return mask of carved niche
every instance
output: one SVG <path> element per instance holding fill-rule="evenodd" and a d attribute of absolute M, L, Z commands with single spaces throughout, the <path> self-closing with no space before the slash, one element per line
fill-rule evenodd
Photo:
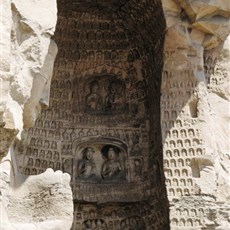
<path fill-rule="evenodd" d="M 75 149 L 75 167 L 74 171 L 75 173 L 74 177 L 76 182 L 95 183 L 101 183 L 99 184 L 108 183 L 113 183 L 118 182 L 120 183 L 128 179 L 127 178 L 129 173 L 126 168 L 125 161 L 127 157 L 127 146 L 123 143 L 119 141 L 113 139 L 103 138 L 83 138 L 72 145 L 77 147 Z"/>
<path fill-rule="evenodd" d="M 74 85 L 73 103 L 72 110 L 74 112 L 84 112 L 88 114 L 103 115 L 109 115 L 125 113 L 129 111 L 128 99 L 126 93 L 126 87 L 123 79 L 119 79 L 116 75 L 104 75 L 100 75 L 92 77 L 90 75 L 86 80 L 78 79 L 75 80 Z"/>

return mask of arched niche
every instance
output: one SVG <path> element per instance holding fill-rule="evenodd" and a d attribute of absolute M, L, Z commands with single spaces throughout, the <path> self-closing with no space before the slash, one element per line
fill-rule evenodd
<path fill-rule="evenodd" d="M 89 137 L 87 138 L 82 138 L 73 142 L 74 162 L 74 172 L 73 176 L 76 183 L 97 183 L 104 184 L 123 183 L 130 182 L 130 173 L 126 162 L 128 159 L 128 148 L 127 144 L 119 140 L 111 138 L 97 137 Z"/>

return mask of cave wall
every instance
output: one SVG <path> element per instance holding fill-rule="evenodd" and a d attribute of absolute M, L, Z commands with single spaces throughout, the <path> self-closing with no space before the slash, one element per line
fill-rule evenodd
<path fill-rule="evenodd" d="M 55 43 L 51 40 L 56 22 L 56 1 L 40 1 L 34 2 L 15 0 L 0 2 L 4 8 L 3 15 L 0 19 L 4 29 L 0 47 L 4 47 L 3 66 L 1 62 L 1 89 L 2 95 L 0 120 L 1 158 L 9 153 L 1 162 L 1 198 L 0 203 L 3 216 L 2 229 L 71 229 L 92 228 L 99 226 L 110 229 L 146 229 L 169 229 L 168 210 L 168 197 L 170 206 L 171 229 L 229 229 L 229 223 L 229 146 L 227 125 L 229 118 L 229 38 L 229 1 L 183 1 L 162 0 L 163 12 L 160 1 L 90 1 L 58 2 L 58 21 L 54 38 L 59 49 L 52 82 L 53 63 L 57 50 Z M 118 170 L 116 176 L 108 177 L 104 173 L 107 166 L 114 164 Z M 110 148 L 115 152 L 113 162 L 107 155 Z M 88 171 L 81 165 L 88 165 L 92 170 Z M 73 193 L 73 203 L 71 190 L 68 185 L 70 181 Z M 50 98 L 50 109 L 45 109 Z M 92 149 L 91 157 L 85 153 Z M 65 173 L 61 173 L 59 169 L 70 174 L 71 178 Z M 42 111 L 37 121 L 36 119 L 42 107 Z M 117 93 L 112 93 L 114 85 Z M 93 88 L 97 93 L 92 96 Z M 164 66 L 161 83 L 163 60 Z M 165 25 L 163 14 L 167 20 Z"/>
<path fill-rule="evenodd" d="M 230 209 L 229 200 L 229 143 L 228 139 L 229 133 L 229 89 L 229 65 L 229 4 L 226 0 L 222 2 L 216 1 L 211 2 L 203 1 L 163 1 L 163 8 L 166 16 L 167 28 L 164 51 L 164 68 L 162 76 L 161 119 L 164 156 L 164 167 L 168 197 L 170 204 L 170 213 L 171 229 L 229 229 L 229 224 L 228 214 Z"/>
<path fill-rule="evenodd" d="M 151 229 L 168 228 L 168 202 L 164 183 L 160 119 L 160 96 L 161 74 L 163 66 L 164 19 L 160 1 L 141 3 L 132 1 L 123 6 L 114 6 L 110 9 L 104 6 L 112 6 L 113 2 L 109 2 L 105 5 L 79 4 L 77 8 L 72 1 L 69 7 L 65 7 L 66 1 L 58 1 L 59 13 L 55 34 L 53 38 L 59 49 L 54 68 L 54 73 L 51 84 L 49 109 L 43 109 L 33 128 L 25 129 L 22 135 L 23 142 L 16 158 L 20 173 L 27 175 L 35 175 L 43 173 L 48 167 L 71 174 L 71 185 L 73 193 L 74 207 L 74 220 L 72 229 L 96 228 L 102 225 L 104 229 Z M 146 22 L 152 13 L 158 15 L 160 20 L 153 20 Z M 145 9 L 145 15 L 140 13 Z"/>
<path fill-rule="evenodd" d="M 73 213 L 72 192 L 70 186 L 70 176 L 61 172 L 55 172 L 50 169 L 43 173 L 35 177 L 30 177 L 22 175 L 19 171 L 15 158 L 21 147 L 21 134 L 24 128 L 33 126 L 38 114 L 43 106 L 47 106 L 49 95 L 49 85 L 52 75 L 53 65 L 57 52 L 57 47 L 50 37 L 54 34 L 57 17 L 57 10 L 56 1 L 22 1 L 18 0 L 12 1 L 4 0 L 0 2 L 0 19 L 1 27 L 0 50 L 1 63 L 0 64 L 0 230 L 25 229 L 50 229 L 49 225 L 56 229 L 70 229 L 72 223 Z"/>

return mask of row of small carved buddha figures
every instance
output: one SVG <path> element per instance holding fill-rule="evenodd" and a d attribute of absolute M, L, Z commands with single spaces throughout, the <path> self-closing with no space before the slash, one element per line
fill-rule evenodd
<path fill-rule="evenodd" d="M 191 187 L 193 186 L 193 182 L 192 178 L 185 179 L 185 178 L 180 179 L 176 178 L 167 178 L 165 182 L 166 184 L 168 189 L 172 187 L 178 187 L 178 186 L 183 188 L 184 187 Z"/>
<path fill-rule="evenodd" d="M 129 55 L 129 50 L 115 50 L 107 49 L 102 51 L 101 49 L 95 50 L 84 50 L 80 51 L 71 49 L 67 49 L 63 47 L 59 49 L 59 53 L 58 54 L 60 58 L 69 58 L 70 60 L 81 61 L 86 61 L 88 62 L 84 64 L 89 68 L 95 68 L 99 66 L 97 65 L 103 61 L 114 61 L 112 60 L 121 61 L 126 61 L 131 62 L 135 61 L 134 56 Z M 100 48 L 100 47 L 101 46 L 97 47 Z"/>
<path fill-rule="evenodd" d="M 47 129 L 35 128 L 30 128 L 28 131 L 28 137 L 33 138 L 31 137 L 36 137 L 36 141 L 32 143 L 30 143 L 37 147 L 38 141 L 38 139 L 42 139 L 44 138 L 48 139 L 52 141 L 53 139 L 55 140 L 59 140 L 64 139 L 64 135 L 65 129 L 60 131 L 60 127 L 57 126 L 56 128 L 53 128 L 57 125 L 53 123 L 52 125 L 52 129 L 49 128 L 49 130 Z M 67 140 L 73 140 L 73 139 L 75 135 L 71 132 L 68 136 Z M 46 125 L 47 127 L 47 124 Z"/>
<path fill-rule="evenodd" d="M 168 80 L 180 76 L 185 77 L 183 78 L 179 78 L 185 80 L 182 82 L 188 82 L 192 83 L 190 79 L 189 78 L 194 76 L 194 71 L 190 69 L 183 69 L 179 70 L 175 69 L 164 69 L 163 74 L 163 79 Z M 164 52 L 165 56 L 167 56 L 166 53 L 165 54 Z M 180 85 L 181 87 L 184 85 Z M 194 80 L 195 82 L 195 79 Z M 179 82 L 180 84 L 180 81 Z"/>
<path fill-rule="evenodd" d="M 50 92 L 50 97 L 53 99 L 58 99 L 62 101 L 70 101 L 72 98 L 72 90 L 70 89 L 71 90 L 55 89 L 51 89 Z"/>
<path fill-rule="evenodd" d="M 182 96 L 182 98 L 180 98 L 180 101 L 181 103 L 186 100 L 187 102 L 188 98 L 189 100 L 188 95 L 193 94 L 198 83 L 197 81 L 192 82 L 186 81 L 181 81 L 175 78 L 172 78 L 166 82 L 164 86 L 164 90 L 168 89 L 169 90 L 173 90 L 175 91 L 171 91 L 173 92 L 166 95 L 170 95 L 171 98 L 165 101 L 169 101 L 174 102 L 172 101 L 176 100 L 176 96 Z M 176 93 L 175 90 L 175 89 L 179 89 L 178 90 Z"/>
<path fill-rule="evenodd" d="M 44 169 L 51 168 L 55 170 L 59 170 L 62 169 L 61 162 L 59 161 L 53 161 L 44 159 L 36 158 L 38 159 L 30 158 L 29 158 L 27 162 L 27 167 L 31 167 L 30 168 L 34 167 L 40 169 Z"/>
<path fill-rule="evenodd" d="M 91 50 L 89 51 L 96 50 L 102 50 L 100 51 L 109 50 L 126 50 L 131 47 L 130 46 L 129 42 L 127 40 L 119 41 L 115 40 L 107 41 L 109 40 L 92 41 L 88 41 L 84 40 L 80 41 L 79 42 L 74 39 L 69 39 L 67 40 L 61 39 L 60 38 L 56 40 L 59 45 L 59 47 L 66 50 L 67 49 L 73 49 L 79 52 L 80 53 L 79 51 L 84 50 Z M 94 57 L 98 57 L 98 55 L 94 55 Z M 100 60 L 102 57 L 100 58 L 99 56 Z"/>
<path fill-rule="evenodd" d="M 33 157 L 31 158 L 35 157 L 36 158 L 49 160 L 58 161 L 60 160 L 60 153 L 57 151 L 48 150 L 32 148 L 27 146 L 25 155 L 28 157 Z"/>
<path fill-rule="evenodd" d="M 77 114 L 76 106 L 74 106 L 71 102 L 67 102 L 69 103 L 63 105 L 59 100 L 56 100 L 56 105 L 52 108 L 55 110 L 60 110 L 60 113 L 59 118 L 53 118 L 54 121 L 55 119 L 57 123 L 59 119 L 63 121 L 60 122 L 70 122 L 73 124 L 80 124 L 85 125 L 90 124 L 101 125 L 106 124 L 115 125 L 124 123 L 128 124 L 132 124 L 136 118 L 132 116 L 135 114 L 130 115 L 128 114 L 116 113 L 112 115 L 114 116 L 95 116 L 92 114 L 85 114 L 87 113 L 81 114 Z M 41 127 L 45 126 L 43 124 L 44 120 L 42 119 L 38 119 L 43 121 L 38 121 L 38 126 L 36 127 Z M 47 128 L 51 128 L 51 124 L 49 125 L 46 124 Z M 62 107 L 68 107 L 65 111 Z M 60 105 L 61 108 L 55 107 L 59 105 Z M 60 123 L 58 127 L 60 127 L 61 124 Z M 48 121 L 51 122 L 51 119 Z"/>
<path fill-rule="evenodd" d="M 166 131 L 166 128 L 171 128 L 169 129 L 175 128 L 177 129 L 184 128 L 185 124 L 185 121 L 183 119 L 179 118 L 175 120 L 171 120 L 169 119 L 166 121 L 161 121 L 161 125 L 164 131 Z"/>
<path fill-rule="evenodd" d="M 60 39 L 72 39 L 85 41 L 86 40 L 96 41 L 97 40 L 111 40 L 120 41 L 127 40 L 128 38 L 127 33 L 123 32 L 125 31 L 119 30 L 114 31 L 112 30 L 100 30 L 96 28 L 88 28 L 84 30 L 72 27 L 65 27 L 63 28 L 57 27 L 55 35 L 55 38 Z"/>
<path fill-rule="evenodd" d="M 165 130 L 164 132 L 165 136 L 168 140 L 168 138 L 173 138 L 177 139 L 179 137 L 184 138 L 188 138 L 186 137 L 191 138 L 196 137 L 200 135 L 200 130 L 192 128 L 185 128 L 179 129 L 181 128 L 173 129 L 173 128 L 169 130 Z"/>
<path fill-rule="evenodd" d="M 129 218 L 121 220 L 117 220 L 113 221 L 112 220 L 108 221 L 107 222 L 102 219 L 91 219 L 85 220 L 82 224 L 82 226 L 80 222 L 75 223 L 75 229 L 90 230 L 116 230 L 145 230 L 146 228 L 146 226 L 143 220 L 139 217 L 129 217 Z"/>
<path fill-rule="evenodd" d="M 46 167 L 42 168 L 38 169 L 40 168 L 25 167 L 21 172 L 22 174 L 27 175 L 37 175 L 42 173 L 46 171 L 47 168 L 51 168 L 55 170 L 55 171 L 59 170 L 63 170 L 61 168 L 54 166 L 54 168 L 51 167 L 52 165 L 50 167 Z"/>
<path fill-rule="evenodd" d="M 194 227 L 194 229 L 197 229 L 196 227 L 203 226 L 201 225 L 205 226 L 204 222 L 202 225 L 202 220 L 198 219 L 194 219 L 188 218 L 189 219 L 181 218 L 179 219 L 174 217 L 170 220 L 172 227 L 172 229 L 175 229 L 176 230 L 181 228 L 186 229 L 193 229 L 192 227 Z M 176 225 L 176 228 L 173 227 L 175 227 Z"/>
<path fill-rule="evenodd" d="M 48 153 L 45 154 L 48 155 L 49 155 L 49 151 L 51 154 L 52 150 L 58 150 L 62 153 L 63 157 L 65 155 L 73 155 L 72 145 L 72 141 L 71 143 L 62 143 L 57 149 L 55 148 L 52 149 L 48 148 L 48 145 L 44 145 L 44 147 L 35 148 L 33 148 L 37 146 L 33 146 L 27 147 L 27 149 L 25 151 L 25 155 L 29 156 L 38 157 L 38 156 L 42 158 L 44 157 L 45 153 L 48 149 Z M 142 145 L 142 147 L 138 144 L 133 144 L 135 145 L 130 144 L 130 150 L 129 155 L 132 156 L 141 156 L 144 154 L 148 154 L 148 146 L 146 145 Z M 55 153 L 58 153 L 58 151 L 55 151 Z"/>
<path fill-rule="evenodd" d="M 35 123 L 35 127 L 38 127 L 50 129 L 62 129 L 64 127 L 64 123 L 63 122 L 65 121 L 55 121 L 45 120 L 38 118 L 40 119 L 37 119 Z M 28 129 L 31 130 L 33 129 Z"/>
<path fill-rule="evenodd" d="M 103 117 L 105 116 L 94 116 L 87 114 L 73 114 L 72 111 L 67 111 L 62 109 L 58 109 L 52 108 L 54 110 L 49 110 L 49 112 L 46 117 L 42 114 L 36 121 L 36 126 L 39 127 L 44 127 L 42 126 L 46 125 L 46 128 L 51 128 L 51 125 L 54 127 L 55 122 L 59 122 L 59 120 L 66 121 L 79 124 L 79 123 L 83 124 L 104 123 L 112 123 L 116 124 L 117 123 L 128 122 L 130 119 L 130 115 L 124 114 L 115 114 L 115 115 L 111 117 L 112 116 Z M 48 121 L 44 124 L 43 124 L 47 118 Z M 61 123 L 60 125 L 55 127 L 60 127 Z M 71 103 L 72 102 L 68 103 L 71 104 Z M 51 122 L 54 121 L 53 123 Z"/>
<path fill-rule="evenodd" d="M 116 59 L 115 63 L 123 66 L 125 62 L 126 63 L 132 63 L 136 60 L 138 60 L 134 54 L 133 55 L 132 50 L 128 49 L 124 50 L 125 49 L 115 50 L 110 49 L 102 50 L 101 49 L 95 50 L 82 50 L 80 51 L 67 49 L 63 47 L 60 51 L 58 59 L 66 59 L 68 56 L 68 60 L 73 61 L 76 63 L 76 69 L 74 73 L 76 75 L 77 73 L 79 77 L 81 75 L 83 71 L 87 71 L 89 69 L 96 69 L 98 73 L 103 73 L 98 71 L 102 65 L 107 65 L 111 66 L 114 62 Z M 123 69 L 127 71 L 127 67 Z"/>
<path fill-rule="evenodd" d="M 194 194 L 194 189 L 192 188 L 180 188 L 182 187 L 175 188 L 171 187 L 167 187 L 167 193 L 169 197 L 176 197 L 185 196 L 189 195 Z"/>
<path fill-rule="evenodd" d="M 54 109 L 58 109 L 67 111 L 71 111 L 72 109 L 72 105 L 71 101 L 67 100 L 53 99 L 52 97 L 49 102 L 50 107 L 52 107 Z"/>
<path fill-rule="evenodd" d="M 178 168 L 178 169 L 182 167 L 186 167 L 190 166 L 191 158 L 190 160 L 186 160 L 189 158 L 181 158 L 177 159 L 173 159 L 167 160 L 169 159 L 164 159 L 163 162 L 165 168 Z"/>
<path fill-rule="evenodd" d="M 194 148 L 184 149 L 186 148 L 180 149 L 174 149 L 173 151 L 170 149 L 164 149 L 164 158 L 173 158 L 186 157 L 201 156 L 205 155 L 205 149 L 201 148 L 197 147 L 199 148 Z"/>
<path fill-rule="evenodd" d="M 203 217 L 204 215 L 204 209 L 199 207 L 198 209 L 192 208 L 177 208 L 172 210 L 172 216 L 183 216 L 195 218 L 198 217 Z"/>
<path fill-rule="evenodd" d="M 53 140 L 52 141 L 45 139 L 46 140 L 40 139 L 42 138 L 37 139 L 33 137 L 29 140 L 29 145 L 30 147 L 34 147 L 48 149 L 57 150 L 58 148 L 58 142 Z M 28 149 L 27 151 L 29 151 Z"/>
<path fill-rule="evenodd" d="M 177 118 L 180 111 L 174 110 L 169 111 L 165 110 L 161 110 L 161 119 L 163 120 L 167 120 L 171 118 L 176 119 Z"/>
<path fill-rule="evenodd" d="M 97 128 L 84 128 L 72 129 L 74 128 L 66 129 L 62 129 L 58 126 L 55 130 L 50 130 L 34 128 L 28 130 L 28 134 L 30 139 L 28 143 L 30 146 L 43 147 L 47 147 L 53 145 L 51 144 L 44 146 L 45 142 L 47 143 L 51 143 L 55 140 L 71 141 L 77 138 L 83 137 L 98 136 L 98 135 L 106 137 L 112 137 L 123 140 L 128 143 L 133 144 L 145 143 L 149 140 L 146 140 L 147 130 L 144 128 L 140 130 L 136 129 L 116 129 L 102 128 L 98 130 Z M 54 127 L 55 123 L 51 123 Z"/>
<path fill-rule="evenodd" d="M 100 230 L 104 229 L 113 230 L 144 230 L 146 229 L 146 225 L 149 227 L 152 225 L 159 227 L 161 227 L 158 225 L 164 224 L 165 220 L 159 215 L 155 212 L 153 211 L 152 213 L 142 218 L 138 216 L 131 216 L 129 217 L 124 219 L 124 213 L 118 220 L 117 216 L 111 217 L 105 220 L 105 218 L 101 218 L 100 221 L 102 223 L 106 223 L 103 225 L 109 227 L 107 228 L 100 228 Z M 97 224 L 99 218 L 84 218 L 83 227 L 87 226 L 89 228 L 82 228 L 85 229 L 93 229 L 91 230 L 97 229 L 94 227 L 98 225 Z M 74 220 L 74 223 L 75 229 L 80 229 L 81 225 L 82 222 L 76 214 Z M 149 228 L 151 229 L 161 229 L 159 228 Z M 80 214 L 79 212 L 78 215 Z"/>
<path fill-rule="evenodd" d="M 65 77 L 65 80 L 63 79 L 58 80 L 60 81 L 56 80 L 52 80 L 51 85 L 51 93 L 54 90 L 60 89 L 58 90 L 63 90 L 63 92 L 67 91 L 68 93 L 68 90 L 72 90 L 72 82 L 69 80 L 68 80 L 70 77 L 70 73 L 66 71 L 60 72 L 62 71 L 60 71 L 56 73 L 56 75 L 60 74 L 64 75 L 61 77 Z M 44 111 L 45 113 L 45 110 Z"/>
<path fill-rule="evenodd" d="M 46 120 L 46 119 L 50 121 L 52 121 L 52 120 L 57 122 L 59 120 L 70 120 L 70 121 L 74 120 L 74 116 L 73 114 L 68 112 L 64 110 L 49 108 L 50 109 L 44 110 L 42 111 L 40 117 L 39 115 L 39 119 L 36 121 L 41 120 L 38 122 L 42 121 Z"/>
<path fill-rule="evenodd" d="M 168 100 L 164 103 L 166 104 L 161 105 L 161 109 L 162 109 L 161 113 L 161 117 L 163 118 L 163 111 L 164 109 L 171 110 L 178 110 L 178 116 L 184 112 L 181 112 L 181 109 L 184 108 L 187 102 L 187 99 L 186 101 L 182 101 L 181 103 L 181 101 L 173 100 Z M 175 113 L 172 117 L 171 115 L 171 119 L 175 119 L 178 117 L 175 117 Z M 170 119 L 161 119 L 165 121 L 170 120 Z M 193 93 L 191 92 L 189 95 L 190 95 Z M 187 96 L 187 93 L 186 94 Z"/>
<path fill-rule="evenodd" d="M 94 208 L 96 207 L 95 206 L 89 207 L 85 209 L 84 205 L 80 205 L 78 209 L 74 211 L 74 217 L 76 220 L 95 219 L 102 218 L 107 221 L 111 220 L 110 219 L 114 220 L 118 219 L 122 220 L 125 216 L 129 217 L 134 216 L 146 216 L 154 214 L 156 217 L 160 217 L 160 214 L 156 213 L 149 205 L 144 205 L 141 203 L 136 203 L 136 205 L 123 205 L 118 207 L 114 207 L 104 208 L 99 210 Z"/>
<path fill-rule="evenodd" d="M 94 72 L 95 70 L 97 74 L 119 74 L 120 76 L 120 70 L 123 70 L 129 73 L 134 69 L 133 63 L 126 59 L 116 60 L 118 61 L 114 62 L 111 60 L 104 60 L 103 58 L 103 65 L 100 64 L 102 60 L 98 59 L 94 60 L 96 61 L 91 60 L 90 62 L 83 60 L 70 60 L 66 61 L 66 59 L 60 56 L 55 62 L 54 65 L 53 81 L 56 80 L 64 80 L 62 79 L 68 80 L 72 79 L 76 77 L 82 76 L 82 73 L 89 70 L 89 65 L 93 64 L 94 68 Z M 105 54 L 101 51 L 96 51 L 96 52 L 95 58 L 102 57 L 100 56 Z M 136 59 L 135 48 L 133 51 L 129 50 L 129 52 L 133 52 L 133 55 Z M 143 75 L 147 77 L 147 73 L 143 73 Z M 126 74 L 121 76 L 123 77 L 121 78 L 125 78 Z M 51 86 L 52 88 L 52 84 L 51 82 Z"/>
<path fill-rule="evenodd" d="M 128 36 L 130 36 L 123 30 L 118 29 L 116 30 L 109 30 L 111 29 L 105 30 L 101 30 L 97 28 L 79 29 L 75 27 L 68 27 L 60 28 L 62 27 L 57 27 L 55 35 L 55 38 L 60 39 L 68 39 L 68 37 L 73 39 L 84 41 L 84 40 L 88 40 L 92 41 L 105 39 L 106 40 L 118 40 L 116 41 L 128 40 Z"/>
<path fill-rule="evenodd" d="M 175 141 L 176 140 L 172 140 L 168 141 L 166 138 L 166 141 L 164 143 L 164 148 L 168 148 L 173 149 L 177 148 L 192 147 L 196 147 L 202 145 L 202 139 L 195 138 L 191 139 L 187 139 L 189 138 L 185 139 L 179 139 Z"/>
<path fill-rule="evenodd" d="M 191 170 L 188 169 L 190 168 L 181 168 L 179 169 L 177 168 L 173 170 L 174 169 L 164 168 L 164 171 L 166 178 L 173 177 L 177 178 L 178 176 L 178 178 L 180 177 L 184 178 L 193 176 L 192 175 Z"/>
<path fill-rule="evenodd" d="M 82 27 L 87 28 L 95 27 L 95 28 L 103 30 L 107 30 L 109 29 L 114 30 L 116 25 L 118 26 L 122 21 L 120 18 L 116 17 L 116 19 L 112 19 L 111 17 L 106 14 L 99 14 L 95 12 L 88 11 L 84 11 L 66 10 L 68 8 L 64 8 L 58 18 L 58 22 L 60 27 L 69 27 L 78 26 L 80 30 Z M 65 0 L 60 0 L 60 3 L 65 5 L 66 4 Z"/>

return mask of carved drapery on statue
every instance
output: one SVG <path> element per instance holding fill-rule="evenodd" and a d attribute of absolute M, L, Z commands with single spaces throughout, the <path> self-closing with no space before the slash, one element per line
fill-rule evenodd
<path fill-rule="evenodd" d="M 79 141 L 80 143 L 73 144 L 73 146 L 77 145 L 75 151 L 75 168 L 76 166 L 75 175 L 76 181 L 84 182 L 89 183 L 112 183 L 121 181 L 126 179 L 126 173 L 125 158 L 127 158 L 127 146 L 124 144 L 118 142 L 117 140 L 101 138 L 94 138 L 86 140 L 84 138 Z M 109 142 L 111 144 L 106 144 Z"/>

